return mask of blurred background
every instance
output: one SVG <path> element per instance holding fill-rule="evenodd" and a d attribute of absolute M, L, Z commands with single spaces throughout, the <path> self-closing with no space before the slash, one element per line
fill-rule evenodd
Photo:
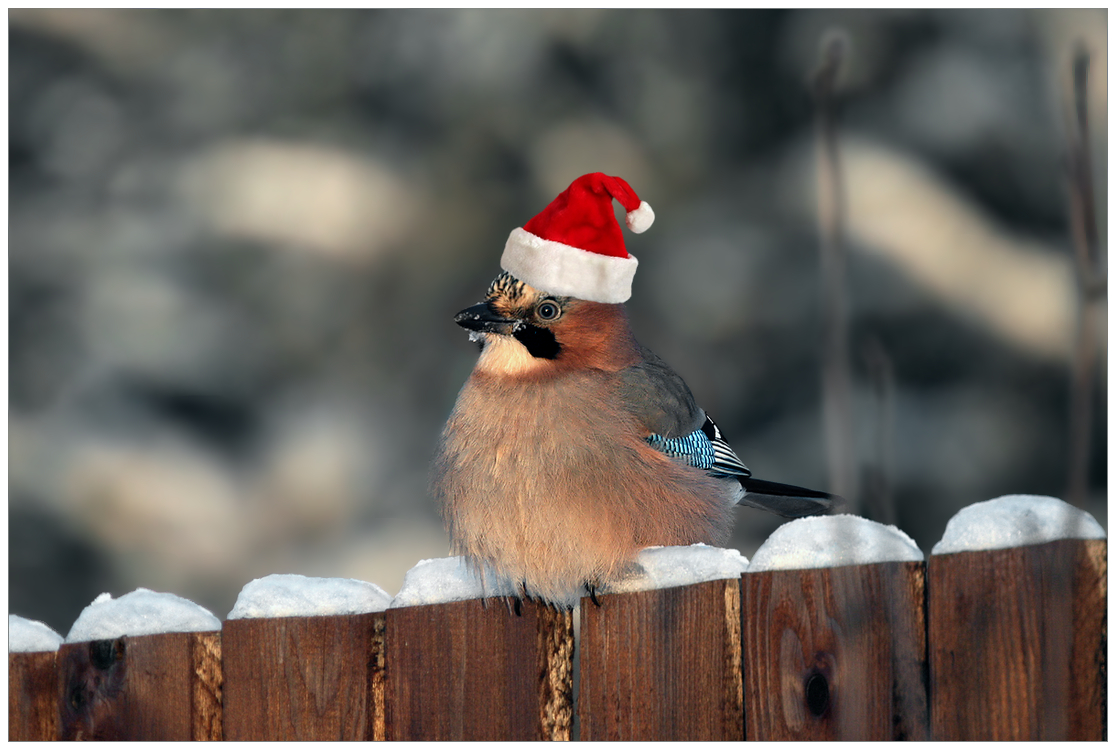
<path fill-rule="evenodd" d="M 1064 11 L 272 11 L 10 10 L 9 15 L 9 611 L 49 623 L 62 634 L 96 594 L 145 587 L 186 596 L 224 618 L 245 582 L 275 572 L 375 581 L 393 595 L 416 561 L 449 553 L 446 537 L 426 485 L 437 435 L 477 354 L 451 316 L 479 299 L 496 272 L 505 239 L 583 172 L 624 176 L 658 214 L 653 229 L 626 242 L 641 262 L 629 308 L 637 337 L 678 369 L 746 463 L 762 478 L 826 488 L 821 385 L 823 327 L 810 82 L 826 30 L 842 28 L 849 47 L 840 80 L 853 419 L 850 428 L 859 513 L 902 527 L 928 554 L 951 516 L 965 505 L 1012 492 L 1066 496 L 1071 366 L 1078 307 L 1064 165 L 1072 51 L 1080 42 L 1092 53 L 1088 91 L 1101 249 L 1107 242 L 1107 11 Z M 1102 319 L 1093 384 L 1086 508 L 1107 528 L 1106 333 Z M 750 556 L 782 519 L 741 508 L 732 545 Z"/>

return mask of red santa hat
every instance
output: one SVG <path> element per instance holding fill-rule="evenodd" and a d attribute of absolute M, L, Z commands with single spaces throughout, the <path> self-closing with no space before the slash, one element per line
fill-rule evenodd
<path fill-rule="evenodd" d="M 612 199 L 618 201 L 627 211 L 626 224 L 634 233 L 641 233 L 653 224 L 654 214 L 648 203 L 641 200 L 623 179 L 598 172 L 579 177 L 547 207 L 523 226 L 511 232 L 501 260 L 502 268 L 529 285 L 548 292 L 604 303 L 622 303 L 631 297 L 631 287 L 638 261 L 628 253 L 612 207 Z"/>

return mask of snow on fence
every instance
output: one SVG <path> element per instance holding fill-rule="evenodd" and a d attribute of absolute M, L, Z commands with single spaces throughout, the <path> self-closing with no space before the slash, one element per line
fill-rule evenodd
<path fill-rule="evenodd" d="M 573 614 L 530 602 L 478 598 L 407 606 L 403 593 L 388 610 L 378 586 L 335 579 L 324 614 L 296 617 L 298 593 L 243 593 L 229 619 L 219 626 L 182 607 L 173 627 L 192 632 L 150 633 L 145 597 L 160 597 L 142 589 L 117 600 L 100 598 L 83 613 L 65 643 L 43 626 L 9 617 L 9 738 L 14 740 L 91 738 L 151 740 L 570 739 L 577 718 L 581 740 L 893 740 L 1106 740 L 1106 538 L 1093 519 L 1051 499 L 1028 505 L 1008 498 L 972 506 L 956 516 L 927 563 L 901 532 L 870 537 L 860 532 L 871 522 L 845 517 L 809 519 L 782 526 L 746 566 L 705 547 L 684 559 L 666 550 L 644 553 L 640 560 L 662 587 L 581 600 L 579 652 L 575 662 Z M 85 615 L 98 608 L 110 620 L 132 617 L 124 635 L 109 635 Z M 701 582 L 675 586 L 671 575 L 687 565 Z M 443 572 L 428 564 L 424 586 Z M 281 588 L 300 577 L 272 576 Z"/>

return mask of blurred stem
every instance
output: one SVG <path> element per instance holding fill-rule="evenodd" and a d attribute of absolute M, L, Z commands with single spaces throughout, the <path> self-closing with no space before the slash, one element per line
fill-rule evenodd
<path fill-rule="evenodd" d="M 842 239 L 844 228 L 845 205 L 837 141 L 837 82 L 847 45 L 843 35 L 829 32 L 823 40 L 820 64 L 813 81 L 816 116 L 817 191 L 822 283 L 822 302 L 825 319 L 823 363 L 823 404 L 830 491 L 845 498 L 850 512 L 855 512 L 857 494 L 853 444 L 851 382 L 848 343 L 848 306 L 846 288 L 846 257 Z"/>
<path fill-rule="evenodd" d="M 1073 62 L 1073 91 L 1072 112 L 1069 131 L 1068 186 L 1071 233 L 1075 253 L 1079 298 L 1075 351 L 1072 366 L 1069 423 L 1069 455 L 1067 501 L 1079 507 L 1085 503 L 1088 487 L 1088 472 L 1091 450 L 1093 377 L 1098 353 L 1098 320 L 1106 298 L 1106 282 L 1101 268 L 1089 145 L 1087 83 L 1090 58 L 1086 49 L 1080 47 L 1076 50 Z"/>
<path fill-rule="evenodd" d="M 865 469 L 863 492 L 867 517 L 880 523 L 895 525 L 897 520 L 893 499 L 891 478 L 894 437 L 894 423 L 895 379 L 893 362 L 880 340 L 873 336 L 863 345 L 862 354 L 872 388 L 875 405 L 874 420 L 874 450 L 873 463 Z"/>

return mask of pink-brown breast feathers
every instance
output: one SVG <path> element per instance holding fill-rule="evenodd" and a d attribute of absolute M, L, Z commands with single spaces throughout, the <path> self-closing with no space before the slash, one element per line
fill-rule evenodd
<path fill-rule="evenodd" d="M 731 486 L 696 469 L 679 464 L 645 444 L 645 430 L 624 412 L 617 397 L 615 375 L 593 369 L 543 381 L 492 377 L 476 371 L 465 385 L 443 434 L 436 460 L 434 485 L 457 552 L 490 564 L 501 575 L 526 582 L 529 594 L 572 605 L 586 580 L 606 581 L 621 574 L 643 546 L 696 543 L 724 544 L 731 526 Z"/>

